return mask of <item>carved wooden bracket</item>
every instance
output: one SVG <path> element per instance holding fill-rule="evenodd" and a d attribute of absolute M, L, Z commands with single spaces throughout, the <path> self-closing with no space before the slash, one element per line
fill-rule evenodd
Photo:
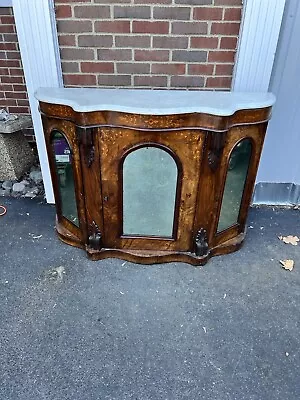
<path fill-rule="evenodd" d="M 89 226 L 89 232 L 88 243 L 89 247 L 95 250 L 101 250 L 102 244 L 102 235 L 99 229 L 99 228 L 95 222 L 96 221 L 92 221 L 92 222 Z"/>
<path fill-rule="evenodd" d="M 204 256 L 208 254 L 208 250 L 209 248 L 207 238 L 207 233 L 205 229 L 204 228 L 200 228 L 200 230 L 196 233 L 194 245 L 194 252 L 198 257 L 200 256 Z"/>
<path fill-rule="evenodd" d="M 208 157 L 208 161 L 210 168 L 214 171 L 216 171 L 219 165 L 224 145 L 225 145 L 226 132 L 215 132 L 211 134 L 211 138 L 209 148 Z"/>
<path fill-rule="evenodd" d="M 93 132 L 92 128 L 90 128 L 78 127 L 77 130 L 79 143 L 83 145 L 84 151 L 84 159 L 87 166 L 89 168 L 92 164 L 94 160 L 95 150 L 93 134 Z"/>

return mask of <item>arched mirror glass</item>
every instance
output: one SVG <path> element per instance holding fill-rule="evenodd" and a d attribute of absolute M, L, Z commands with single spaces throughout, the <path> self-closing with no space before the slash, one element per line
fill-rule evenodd
<path fill-rule="evenodd" d="M 178 171 L 176 163 L 172 156 L 166 151 L 160 148 L 154 147 L 143 147 L 129 153 L 124 160 L 123 169 L 123 235 L 132 235 L 168 237 L 173 237 L 174 216 Z"/>
<path fill-rule="evenodd" d="M 252 145 L 250 139 L 244 139 L 236 145 L 231 154 L 229 162 L 223 197 L 217 231 L 220 232 L 230 227 L 238 222 L 239 213 L 248 170 L 252 149 Z"/>
<path fill-rule="evenodd" d="M 77 226 L 79 226 L 78 216 L 76 203 L 74 181 L 73 170 L 71 156 L 71 150 L 67 141 L 63 134 L 56 130 L 52 132 L 52 146 L 55 158 L 56 173 L 60 196 L 61 204 L 61 209 L 62 215 L 70 221 Z"/>

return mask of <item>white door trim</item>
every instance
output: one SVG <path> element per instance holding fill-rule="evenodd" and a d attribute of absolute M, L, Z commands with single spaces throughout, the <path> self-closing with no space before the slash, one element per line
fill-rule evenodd
<path fill-rule="evenodd" d="M 11 7 L 12 5 L 12 0 L 0 0 L 0 7 Z"/>
<path fill-rule="evenodd" d="M 13 0 L 13 9 L 22 61 L 33 123 L 41 167 L 45 189 L 46 198 L 49 203 L 54 203 L 53 191 L 45 143 L 41 118 L 38 108 L 38 103 L 34 96 L 34 93 L 38 87 L 62 87 L 63 83 L 56 25 L 55 20 L 54 4 L 53 0 Z"/>
<path fill-rule="evenodd" d="M 244 5 L 237 56 L 232 84 L 232 91 L 238 91 L 253 92 L 260 91 L 264 92 L 268 91 L 274 60 L 286 0 L 246 0 Z"/>

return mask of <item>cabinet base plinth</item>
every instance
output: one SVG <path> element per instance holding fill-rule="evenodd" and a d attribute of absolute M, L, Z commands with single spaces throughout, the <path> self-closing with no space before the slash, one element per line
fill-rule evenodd
<path fill-rule="evenodd" d="M 176 251 L 142 250 L 120 249 L 115 249 L 103 248 L 100 250 L 94 250 L 80 242 L 80 239 L 75 236 L 68 231 L 57 222 L 56 224 L 56 228 L 59 238 L 65 243 L 86 250 L 88 256 L 91 260 L 95 261 L 107 258 L 116 258 L 131 262 L 142 264 L 152 264 L 172 262 L 184 262 L 196 266 L 200 266 L 206 264 L 209 259 L 214 256 L 231 253 L 238 250 L 242 245 L 246 233 L 242 233 L 235 237 L 209 250 L 207 255 L 199 257 L 193 253 Z"/>

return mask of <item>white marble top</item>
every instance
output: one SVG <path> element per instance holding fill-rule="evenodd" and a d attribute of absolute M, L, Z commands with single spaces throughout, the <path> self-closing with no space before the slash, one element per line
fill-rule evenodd
<path fill-rule="evenodd" d="M 225 116 L 232 115 L 237 111 L 243 109 L 251 109 L 268 107 L 273 105 L 275 101 L 275 96 L 271 93 L 251 93 L 200 91 L 170 90 L 151 90 L 129 89 L 107 89 L 85 88 L 40 88 L 35 92 L 35 97 L 40 101 L 52 104 L 66 105 L 72 107 L 74 111 L 82 112 L 101 111 L 113 111 L 147 115 L 160 115 L 194 113 L 205 113 L 214 115 Z"/>

